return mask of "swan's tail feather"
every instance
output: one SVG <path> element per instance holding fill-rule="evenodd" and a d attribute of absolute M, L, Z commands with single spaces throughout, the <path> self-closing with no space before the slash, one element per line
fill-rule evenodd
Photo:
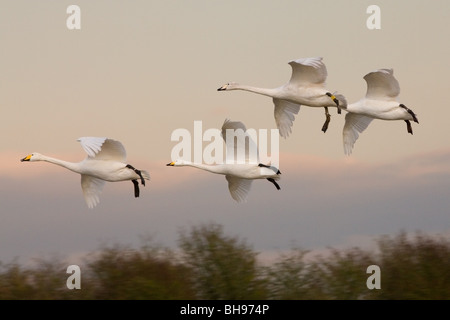
<path fill-rule="evenodd" d="M 347 101 L 344 95 L 340 94 L 336 92 L 333 93 L 333 94 L 335 98 L 339 101 L 339 108 L 344 109 L 348 108 L 347 107 Z"/>
<path fill-rule="evenodd" d="M 339 104 L 336 106 L 340 109 L 347 109 L 347 100 L 344 95 L 340 94 L 341 93 L 334 92 L 333 95 L 333 99 L 336 104 Z M 337 99 L 337 103 L 336 101 Z"/>
<path fill-rule="evenodd" d="M 144 170 L 141 170 L 141 173 L 144 179 L 149 180 L 151 179 L 150 176 L 149 172 Z"/>

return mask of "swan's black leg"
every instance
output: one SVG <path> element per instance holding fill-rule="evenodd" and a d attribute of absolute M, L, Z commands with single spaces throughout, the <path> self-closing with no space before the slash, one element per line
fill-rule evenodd
<path fill-rule="evenodd" d="M 326 95 L 330 97 L 334 102 L 336 105 L 338 110 L 338 114 L 341 114 L 341 109 L 339 105 L 339 101 L 334 95 L 329 92 L 327 92 Z"/>
<path fill-rule="evenodd" d="M 272 168 L 272 167 L 261 163 L 257 165 L 260 167 L 271 168 Z M 281 174 L 280 170 L 277 170 L 277 174 L 276 172 L 277 175 Z"/>
<path fill-rule="evenodd" d="M 411 124 L 409 120 L 403 120 L 405 121 L 407 125 L 407 129 L 408 133 L 413 134 L 412 128 Z"/>
<path fill-rule="evenodd" d="M 414 122 L 419 123 L 416 115 L 411 109 L 407 108 L 404 104 L 400 104 L 399 106 L 405 109 L 412 117 Z"/>
<path fill-rule="evenodd" d="M 279 189 L 280 191 L 280 187 L 277 183 L 273 178 L 266 178 L 267 180 L 274 184 L 278 191 Z"/>
<path fill-rule="evenodd" d="M 323 124 L 322 131 L 325 133 L 327 131 L 329 122 L 330 122 L 330 115 L 328 111 L 328 107 L 324 107 L 325 111 L 326 119 L 325 123 Z"/>
<path fill-rule="evenodd" d="M 412 117 L 414 122 L 419 123 L 416 114 L 410 109 L 408 108 L 403 104 L 398 105 L 402 108 L 404 108 Z M 411 124 L 409 120 L 405 120 L 405 121 L 407 125 L 407 129 L 408 133 L 413 134 L 413 132 Z"/>
<path fill-rule="evenodd" d="M 145 185 L 145 180 L 142 175 L 140 170 L 136 169 L 135 170 L 135 171 L 140 177 L 142 185 L 146 186 Z"/>
<path fill-rule="evenodd" d="M 139 188 L 139 184 L 137 180 L 132 180 L 134 187 L 134 191 L 135 197 L 139 197 L 140 192 Z"/>
<path fill-rule="evenodd" d="M 142 185 L 146 186 L 145 185 L 145 180 L 142 175 L 140 170 L 136 169 L 132 166 L 128 164 L 127 163 L 126 167 L 135 171 L 136 174 L 138 174 L 141 180 Z"/>

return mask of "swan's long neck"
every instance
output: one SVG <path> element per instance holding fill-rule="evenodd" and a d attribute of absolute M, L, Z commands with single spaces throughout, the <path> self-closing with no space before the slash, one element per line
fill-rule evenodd
<path fill-rule="evenodd" d="M 246 85 L 236 84 L 232 86 L 230 86 L 229 90 L 242 90 L 251 92 L 271 97 L 277 97 L 278 92 L 278 88 L 270 89 L 272 88 L 262 88 Z"/>
<path fill-rule="evenodd" d="M 194 163 L 188 162 L 190 163 L 186 163 L 182 164 L 185 166 L 189 166 L 203 170 L 213 173 L 220 174 L 225 174 L 224 166 L 220 165 L 208 165 L 204 164 Z"/>
<path fill-rule="evenodd" d="M 75 163 L 62 160 L 46 156 L 42 155 L 40 161 L 43 161 L 58 165 L 59 166 L 66 168 L 74 172 L 79 173 L 80 173 L 79 163 Z"/>

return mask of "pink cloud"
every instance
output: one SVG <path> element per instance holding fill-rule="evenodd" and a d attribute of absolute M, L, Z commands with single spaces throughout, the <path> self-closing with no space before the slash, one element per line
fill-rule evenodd
<path fill-rule="evenodd" d="M 341 187 L 350 190 L 366 185 L 373 187 L 384 187 L 396 180 L 401 181 L 434 174 L 450 174 L 450 149 L 444 149 L 432 152 L 413 155 L 396 162 L 385 161 L 385 162 L 370 163 L 357 160 L 351 157 L 344 157 L 338 160 L 312 155 L 306 155 L 286 153 L 280 153 L 280 167 L 282 181 L 287 180 L 309 181 L 312 187 L 325 183 L 339 183 Z M 177 188 L 189 181 L 196 181 L 206 179 L 217 179 L 219 176 L 193 168 L 181 168 L 167 167 L 164 161 L 147 161 L 143 158 L 132 161 L 133 166 L 139 169 L 144 169 L 150 172 L 152 188 L 162 190 Z M 62 174 L 74 175 L 64 169 L 48 163 L 23 163 L 19 161 L 27 154 L 12 152 L 0 154 L 0 160 L 2 164 L 0 168 L 0 177 L 15 179 L 42 179 L 42 176 L 58 176 Z M 70 161 L 80 161 L 84 158 L 79 153 L 73 154 L 56 154 L 52 156 Z"/>
<path fill-rule="evenodd" d="M 367 187 L 372 189 L 391 188 L 402 185 L 427 183 L 427 179 L 418 179 L 434 175 L 450 175 L 450 149 L 444 149 L 431 152 L 412 155 L 398 161 L 388 161 L 372 163 L 357 160 L 350 157 L 346 157 L 339 160 L 308 155 L 286 154 L 280 154 L 280 169 L 283 174 L 282 179 L 288 180 L 293 179 L 307 183 L 310 188 L 320 192 L 320 188 L 325 184 L 329 185 L 332 184 L 336 185 L 336 192 L 340 192 L 345 193 Z"/>

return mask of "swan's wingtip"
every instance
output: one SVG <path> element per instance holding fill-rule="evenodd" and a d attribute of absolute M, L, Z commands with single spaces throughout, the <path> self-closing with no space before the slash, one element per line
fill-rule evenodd
<path fill-rule="evenodd" d="M 370 72 L 365 75 L 364 78 L 365 79 L 372 74 L 379 73 L 385 74 L 393 76 L 394 71 L 393 68 L 380 68 L 382 69 L 377 69 Z"/>
<path fill-rule="evenodd" d="M 300 58 L 295 60 L 291 60 L 289 63 L 290 65 L 295 64 L 301 64 L 310 66 L 317 67 L 321 64 L 322 64 L 323 57 L 319 56 L 315 57 Z"/>

